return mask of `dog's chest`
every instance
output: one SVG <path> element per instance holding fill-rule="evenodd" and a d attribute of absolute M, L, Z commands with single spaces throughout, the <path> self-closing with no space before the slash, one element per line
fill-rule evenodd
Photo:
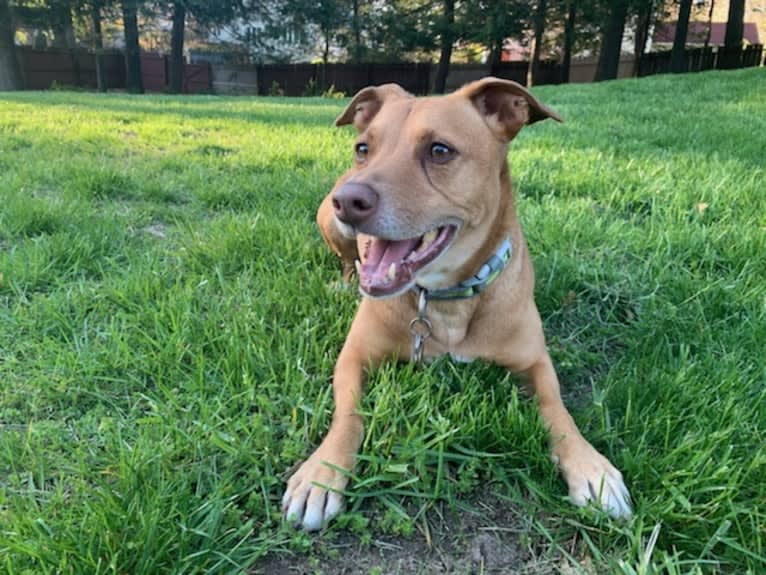
<path fill-rule="evenodd" d="M 449 354 L 452 359 L 457 362 L 465 363 L 469 363 L 473 362 L 475 358 L 468 356 L 461 355 L 451 352 Z"/>
<path fill-rule="evenodd" d="M 460 315 L 432 313 L 429 316 L 432 326 L 432 342 L 435 348 L 435 355 L 448 354 L 456 361 L 463 362 L 471 362 L 474 358 L 472 354 L 468 353 L 466 343 L 470 336 L 469 331 L 469 319 Z"/>

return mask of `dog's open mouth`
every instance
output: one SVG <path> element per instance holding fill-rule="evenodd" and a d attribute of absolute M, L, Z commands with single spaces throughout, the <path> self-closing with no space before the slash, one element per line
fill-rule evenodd
<path fill-rule="evenodd" d="M 362 264 L 357 264 L 360 286 L 364 293 L 373 297 L 384 297 L 396 295 L 413 285 L 416 273 L 443 253 L 455 237 L 458 226 L 449 224 L 435 228 L 420 236 L 403 240 L 389 240 L 372 236 L 365 245 L 365 251 Z"/>

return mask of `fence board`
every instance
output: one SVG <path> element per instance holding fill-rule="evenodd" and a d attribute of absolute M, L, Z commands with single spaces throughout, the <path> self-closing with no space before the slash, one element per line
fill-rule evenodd
<path fill-rule="evenodd" d="M 526 86 L 527 80 L 528 62 L 502 62 L 491 67 L 491 75 L 500 78 L 511 80 Z"/>
<path fill-rule="evenodd" d="M 224 65 L 211 65 L 212 88 L 215 93 L 220 94 L 241 94 L 258 95 L 258 74 L 256 66 L 248 65 Z"/>
<path fill-rule="evenodd" d="M 83 51 L 55 50 L 36 50 L 21 46 L 20 56 L 26 89 L 49 89 L 54 83 L 66 86 L 76 86 L 94 89 L 97 87 L 96 68 L 96 55 L 92 53 Z M 124 56 L 118 52 L 107 52 L 100 55 L 102 66 L 102 74 L 107 88 L 125 88 L 125 73 Z"/>
<path fill-rule="evenodd" d="M 165 92 L 168 82 L 168 67 L 166 58 L 157 54 L 145 53 L 141 53 L 141 70 L 144 90 L 148 92 Z"/>
<path fill-rule="evenodd" d="M 373 69 L 375 64 L 329 64 L 325 66 L 319 66 L 317 72 L 318 77 L 317 81 L 318 87 L 323 87 L 323 92 L 331 87 L 336 90 L 351 94 L 355 93 L 361 89 L 374 83 Z"/>
<path fill-rule="evenodd" d="M 380 84 L 393 82 L 399 84 L 405 89 L 415 94 L 427 94 L 430 90 L 430 63 L 396 63 L 392 64 L 376 64 L 372 66 L 371 75 L 371 83 L 376 85 Z"/>
<path fill-rule="evenodd" d="M 211 69 L 209 63 L 202 63 L 198 64 L 185 64 L 184 69 L 184 81 L 183 92 L 191 94 L 210 93 L 211 89 Z"/>
<path fill-rule="evenodd" d="M 259 93 L 264 95 L 281 93 L 287 96 L 300 96 L 304 94 L 313 81 L 315 83 L 315 66 L 311 64 L 293 64 L 289 65 L 271 65 L 258 67 L 258 79 Z"/>

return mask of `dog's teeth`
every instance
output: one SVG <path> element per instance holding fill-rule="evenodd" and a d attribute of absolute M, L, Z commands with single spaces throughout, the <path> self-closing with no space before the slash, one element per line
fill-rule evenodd
<path fill-rule="evenodd" d="M 361 263 L 359 259 L 356 259 L 354 262 L 357 274 L 357 275 L 361 275 Z"/>
<path fill-rule="evenodd" d="M 396 263 L 392 263 L 389 268 L 388 270 L 387 277 L 389 281 L 394 281 L 396 277 L 396 273 L 397 269 L 396 267 Z"/>
<path fill-rule="evenodd" d="M 431 230 L 423 236 L 421 245 L 421 249 L 424 249 L 434 242 L 437 236 L 437 230 Z"/>

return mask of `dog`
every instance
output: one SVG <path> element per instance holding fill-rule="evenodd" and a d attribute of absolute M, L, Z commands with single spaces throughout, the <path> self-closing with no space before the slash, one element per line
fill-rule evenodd
<path fill-rule="evenodd" d="M 546 119 L 562 119 L 518 83 L 488 76 L 446 96 L 416 98 L 394 83 L 360 90 L 336 121 L 336 126 L 353 125 L 359 134 L 354 145 L 354 164 L 338 181 L 317 212 L 317 221 L 326 244 L 340 257 L 347 278 L 356 267 L 362 299 L 336 364 L 333 382 L 335 408 L 330 428 L 320 445 L 290 478 L 281 504 L 285 519 L 306 530 L 318 530 L 342 510 L 342 495 L 363 437 L 363 421 L 357 410 L 366 370 L 388 360 L 421 360 L 447 354 L 462 360 L 479 359 L 494 362 L 522 375 L 539 402 L 542 419 L 550 434 L 550 450 L 567 483 L 570 499 L 577 505 L 597 504 L 615 518 L 631 516 L 630 496 L 620 472 L 583 437 L 561 399 L 558 379 L 546 347 L 542 324 L 533 296 L 534 270 L 516 212 L 507 159 L 509 144 L 524 126 Z"/>

